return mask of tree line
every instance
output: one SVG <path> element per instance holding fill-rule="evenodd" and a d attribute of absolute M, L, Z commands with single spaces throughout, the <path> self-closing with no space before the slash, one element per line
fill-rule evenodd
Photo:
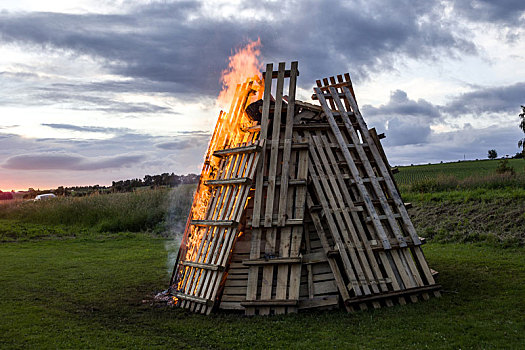
<path fill-rule="evenodd" d="M 137 178 L 123 180 L 113 181 L 111 186 L 92 185 L 86 186 L 60 186 L 55 189 L 48 190 L 44 190 L 29 188 L 27 193 L 24 196 L 25 199 L 35 198 L 38 194 L 53 193 L 58 196 L 84 196 L 96 193 L 102 194 L 109 193 L 114 193 L 131 192 L 139 188 L 162 188 L 160 187 L 171 188 L 186 184 L 197 184 L 200 176 L 192 173 L 185 175 L 177 175 L 173 173 L 164 173 L 159 175 L 145 175 L 143 179 Z"/>

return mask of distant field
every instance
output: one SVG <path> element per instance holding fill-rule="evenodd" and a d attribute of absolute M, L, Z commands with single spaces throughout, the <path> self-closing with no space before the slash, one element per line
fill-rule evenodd
<path fill-rule="evenodd" d="M 0 208 L 0 220 L 4 223 L 2 227 L 10 227 L 9 231 L 24 232 L 20 237 L 30 238 L 38 235 L 39 227 L 52 226 L 56 236 L 67 236 L 73 227 L 78 233 L 86 230 L 98 232 L 135 232 L 154 231 L 162 235 L 169 229 L 181 226 L 180 221 L 185 222 L 192 201 L 195 185 L 181 185 L 172 189 L 150 189 L 124 193 L 98 194 L 81 197 L 59 197 L 42 201 L 5 201 Z M 9 234 L 0 227 L 0 240 L 9 240 Z"/>
<path fill-rule="evenodd" d="M 466 161 L 450 163 L 433 164 L 410 166 L 399 166 L 399 173 L 395 174 L 396 182 L 401 185 L 408 185 L 419 181 L 436 178 L 440 175 L 452 176 L 459 179 L 463 179 L 474 176 L 485 176 L 494 174 L 499 160 L 479 160 L 477 161 Z M 525 162 L 523 159 L 509 159 L 508 165 L 514 168 L 517 174 L 524 174 Z"/>

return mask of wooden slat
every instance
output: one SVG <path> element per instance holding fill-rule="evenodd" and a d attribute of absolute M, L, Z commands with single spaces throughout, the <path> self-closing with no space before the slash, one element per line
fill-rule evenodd
<path fill-rule="evenodd" d="M 239 178 L 222 179 L 216 180 L 209 180 L 205 182 L 206 187 L 207 186 L 216 186 L 235 185 L 242 184 L 251 185 L 252 179 L 246 177 L 243 177 Z"/>
<path fill-rule="evenodd" d="M 291 62 L 291 71 L 290 76 L 288 100 L 286 124 L 284 139 L 284 145 L 281 178 L 281 183 L 279 201 L 278 226 L 284 226 L 286 218 L 286 205 L 288 197 L 288 192 L 289 170 L 292 142 L 292 134 L 295 106 L 296 81 L 298 73 L 298 61 Z M 274 122 L 279 119 L 274 118 Z"/>
<path fill-rule="evenodd" d="M 222 226 L 229 227 L 238 225 L 238 223 L 231 220 L 192 220 L 190 225 L 199 226 Z"/>
<path fill-rule="evenodd" d="M 248 153 L 259 152 L 261 148 L 260 146 L 251 144 L 253 145 L 244 146 L 240 147 L 226 148 L 221 150 L 217 150 L 213 152 L 213 155 L 217 157 L 221 157 L 228 156 L 235 154 L 243 153 L 244 154 Z"/>
<path fill-rule="evenodd" d="M 256 306 L 268 308 L 271 306 L 297 306 L 299 301 L 297 300 L 285 300 L 270 299 L 266 300 L 261 300 L 247 301 L 241 302 L 241 305 L 247 307 L 252 307 Z"/>
<path fill-rule="evenodd" d="M 194 267 L 202 269 L 215 270 L 215 271 L 224 269 L 224 266 L 222 266 L 214 264 L 206 264 L 189 261 L 181 261 L 180 264 L 184 266 L 187 266 Z"/>
<path fill-rule="evenodd" d="M 266 265 L 290 264 L 301 264 L 303 258 L 299 257 L 280 257 L 278 258 L 265 259 L 243 260 L 243 265 L 255 265 L 259 266 Z"/>
<path fill-rule="evenodd" d="M 265 218 L 264 225 L 266 227 L 272 227 L 272 216 L 274 208 L 275 185 L 278 162 L 277 164 L 278 156 L 278 150 L 280 139 L 280 134 L 281 114 L 284 80 L 285 63 L 281 62 L 279 65 L 279 74 L 277 80 L 275 99 L 275 111 L 273 117 L 273 127 L 271 143 L 270 157 L 270 161 L 268 175 L 268 184 L 266 198 Z"/>

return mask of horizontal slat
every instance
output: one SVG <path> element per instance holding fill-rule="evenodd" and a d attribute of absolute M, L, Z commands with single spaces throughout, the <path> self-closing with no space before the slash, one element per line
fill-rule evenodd
<path fill-rule="evenodd" d="M 306 254 L 304 254 L 302 260 L 303 264 L 313 264 L 327 261 L 327 258 L 325 253 L 321 251 L 321 252 L 312 253 Z"/>
<path fill-rule="evenodd" d="M 389 218 L 385 215 L 380 215 L 378 216 L 380 220 L 386 220 Z M 401 215 L 396 213 L 392 215 L 394 216 L 392 217 L 397 218 L 401 218 Z M 372 219 L 370 217 L 366 217 L 366 222 L 372 222 Z"/>
<path fill-rule="evenodd" d="M 366 183 L 371 182 L 371 178 L 363 178 L 361 179 L 363 183 Z M 384 181 L 384 178 L 382 177 L 376 177 L 375 179 L 378 181 Z M 350 181 L 352 184 L 355 183 L 355 180 L 351 179 Z"/>
<path fill-rule="evenodd" d="M 214 264 L 208 264 L 195 262 L 189 261 L 181 261 L 180 264 L 186 266 L 199 268 L 208 270 L 217 271 L 221 271 L 225 268 L 223 266 Z"/>
<path fill-rule="evenodd" d="M 307 185 L 307 180 L 303 179 L 290 179 L 288 183 L 289 186 L 294 186 Z M 280 186 L 281 184 L 281 180 L 280 178 L 276 180 L 275 184 L 276 186 Z M 264 181 L 263 184 L 264 186 L 268 186 L 268 181 Z"/>
<path fill-rule="evenodd" d="M 284 78 L 289 78 L 291 75 L 291 70 L 285 70 L 284 73 Z M 278 71 L 273 71 L 272 74 L 272 79 L 276 79 L 278 76 Z M 267 74 L 267 72 L 263 72 L 263 78 L 265 78 Z M 297 76 L 299 76 L 299 71 L 297 71 Z"/>
<path fill-rule="evenodd" d="M 344 301 L 346 305 L 359 304 L 357 303 L 369 302 L 397 296 L 404 296 L 433 291 L 438 291 L 442 289 L 441 285 L 435 284 L 430 286 L 426 286 L 401 290 L 389 292 L 381 294 L 349 299 Z"/>
<path fill-rule="evenodd" d="M 221 301 L 220 305 L 220 309 L 227 310 L 244 310 L 244 306 L 243 308 L 240 304 L 240 302 L 229 301 Z"/>
<path fill-rule="evenodd" d="M 201 226 L 234 226 L 238 225 L 238 223 L 234 221 L 228 220 L 192 220 L 190 225 Z"/>
<path fill-rule="evenodd" d="M 323 307 L 332 306 L 337 306 L 339 302 L 339 295 L 328 295 L 326 296 L 320 297 L 316 297 L 312 299 L 309 299 L 299 300 L 298 309 L 307 309 Z"/>
<path fill-rule="evenodd" d="M 286 226 L 303 225 L 304 221 L 303 219 L 287 219 L 285 223 L 285 227 Z M 275 226 L 277 226 L 277 219 L 273 219 L 272 221 L 272 225 Z M 248 223 L 249 227 L 250 226 L 252 225 L 252 221 L 251 219 Z M 261 222 L 264 222 L 265 217 L 261 217 Z"/>
<path fill-rule="evenodd" d="M 263 300 L 245 301 L 241 302 L 241 305 L 245 307 L 266 306 L 297 306 L 298 304 L 298 300 L 279 300 L 275 299 L 277 300 Z"/>
<path fill-rule="evenodd" d="M 213 305 L 213 302 L 214 301 L 203 298 L 177 292 L 173 294 L 176 297 L 180 299 L 186 300 L 202 304 L 209 305 L 207 306 Z"/>
<path fill-rule="evenodd" d="M 240 178 L 223 179 L 215 180 L 209 180 L 205 182 L 205 185 L 210 186 L 222 186 L 226 185 L 245 184 L 251 184 L 252 180 L 251 179 L 246 177 L 245 177 Z"/>
<path fill-rule="evenodd" d="M 222 157 L 235 154 L 239 154 L 252 153 L 257 152 L 261 150 L 261 147 L 257 145 L 248 145 L 250 146 L 245 146 L 230 148 L 223 149 L 221 150 L 217 150 L 213 152 L 213 155 L 217 157 Z"/>
<path fill-rule="evenodd" d="M 309 144 L 307 143 L 301 143 L 297 142 L 291 144 L 291 149 L 295 150 L 302 149 L 307 149 L 309 148 Z M 271 141 L 266 144 L 266 149 L 271 149 L 272 147 Z M 283 149 L 284 148 L 284 144 L 282 143 L 279 144 L 279 149 Z"/>
<path fill-rule="evenodd" d="M 286 258 L 261 259 L 245 260 L 244 259 L 243 264 L 244 265 L 262 265 L 281 264 L 297 264 L 302 262 L 302 258 L 300 257 L 288 257 Z"/>

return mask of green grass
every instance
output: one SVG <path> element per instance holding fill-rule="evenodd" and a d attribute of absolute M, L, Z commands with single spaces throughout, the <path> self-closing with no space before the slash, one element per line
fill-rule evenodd
<path fill-rule="evenodd" d="M 439 175 L 451 176 L 461 180 L 470 177 L 481 177 L 494 174 L 500 160 L 479 160 L 477 161 L 466 161 L 450 163 L 433 164 L 412 166 L 398 166 L 399 172 L 395 176 L 396 182 L 400 185 L 409 185 L 421 180 L 434 179 Z M 509 164 L 518 174 L 525 172 L 525 161 L 522 159 L 508 159 Z"/>
<path fill-rule="evenodd" d="M 485 246 L 450 244 L 426 244 L 425 252 L 431 266 L 440 272 L 440 282 L 445 290 L 442 298 L 405 306 L 348 314 L 342 312 L 308 313 L 284 316 L 247 318 L 236 314 L 194 315 L 181 310 L 158 307 L 147 302 L 154 291 L 165 288 L 168 282 L 165 241 L 138 234 L 112 239 L 68 239 L 31 242 L 5 243 L 0 246 L 0 283 L 2 290 L 0 301 L 0 348 L 259 348 L 358 348 L 369 349 L 413 348 L 521 348 L 525 340 L 525 304 L 523 298 L 525 279 L 525 255 L 523 249 L 501 249 Z"/>
<path fill-rule="evenodd" d="M 61 197 L 49 200 L 16 202 L 9 205 L 3 205 L 0 209 L 0 219 L 26 224 L 31 224 L 60 227 L 56 230 L 61 230 L 65 227 L 70 227 L 81 230 L 89 229 L 99 232 L 119 232 L 124 231 L 139 232 L 148 230 L 165 231 L 169 229 L 170 225 L 185 219 L 190 208 L 195 185 L 182 185 L 171 190 L 165 189 L 138 191 L 130 193 L 98 194 L 85 197 Z"/>

